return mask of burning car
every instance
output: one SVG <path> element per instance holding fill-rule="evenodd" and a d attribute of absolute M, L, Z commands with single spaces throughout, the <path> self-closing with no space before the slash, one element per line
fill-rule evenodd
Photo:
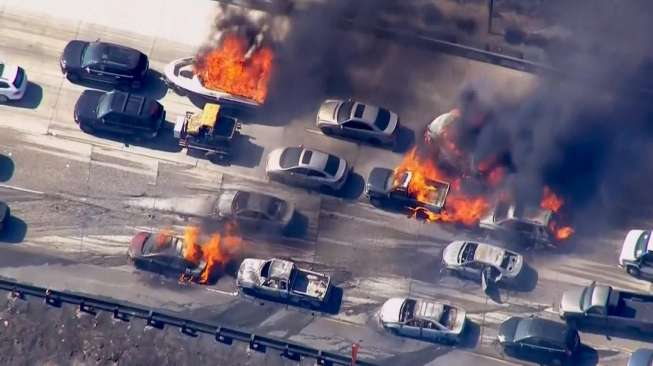
<path fill-rule="evenodd" d="M 414 209 L 422 208 L 432 212 L 440 212 L 444 206 L 450 184 L 442 181 L 428 179 L 412 171 L 407 170 L 397 174 L 392 170 L 384 168 L 376 167 L 371 171 L 366 184 L 365 194 L 372 203 L 376 205 L 389 204 Z M 428 189 L 416 192 L 410 190 L 411 184 L 415 184 L 413 180 L 422 180 L 424 184 Z"/>
<path fill-rule="evenodd" d="M 454 241 L 447 246 L 443 251 L 443 261 L 446 269 L 459 274 L 464 277 L 468 277 L 479 281 L 485 274 L 487 280 L 491 280 L 495 283 L 513 280 L 520 275 L 524 264 L 523 258 L 521 255 L 490 244 L 468 241 Z"/>
<path fill-rule="evenodd" d="M 128 250 L 128 257 L 133 264 L 138 268 L 166 275 L 177 278 L 183 277 L 192 281 L 199 281 L 202 273 L 206 270 L 207 266 L 206 261 L 193 262 L 185 258 L 184 251 L 185 244 L 184 239 L 165 232 L 158 233 L 140 232 L 133 237 Z"/>
<path fill-rule="evenodd" d="M 226 104 L 239 105 L 249 107 L 258 107 L 260 104 L 254 100 L 229 93 L 225 91 L 212 89 L 205 87 L 203 83 L 194 70 L 195 57 L 185 57 L 173 61 L 164 68 L 165 79 L 168 86 L 180 94 L 189 93 L 201 96 L 211 101 L 222 104 Z"/>
<path fill-rule="evenodd" d="M 466 312 L 462 308 L 439 302 L 419 299 L 403 298 L 391 298 L 386 301 L 379 312 L 379 320 L 384 328 L 394 334 L 444 343 L 454 343 L 460 341 L 466 322 Z"/>
<path fill-rule="evenodd" d="M 300 268 L 290 261 L 279 259 L 264 259 L 246 258 L 242 263 L 239 269 L 237 279 L 237 285 L 240 290 L 249 294 L 287 301 L 301 306 L 317 308 L 321 307 L 328 298 L 330 287 L 330 276 Z"/>

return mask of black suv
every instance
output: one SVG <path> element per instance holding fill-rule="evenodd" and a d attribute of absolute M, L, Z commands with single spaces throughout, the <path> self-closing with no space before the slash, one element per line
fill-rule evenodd
<path fill-rule="evenodd" d="M 74 118 L 84 132 L 91 133 L 95 131 L 102 131 L 147 138 L 153 138 L 157 136 L 160 127 L 165 119 L 165 111 L 160 103 L 155 100 L 142 96 L 120 91 L 103 92 L 95 90 L 85 90 L 77 101 L 74 111 Z"/>
<path fill-rule="evenodd" d="M 149 61 L 146 55 L 135 49 L 106 42 L 90 42 L 74 40 L 67 44 L 61 57 L 60 64 L 62 71 L 70 81 L 89 80 L 114 85 L 127 86 L 133 88 L 138 88 L 142 86 L 145 77 L 149 68 Z"/>

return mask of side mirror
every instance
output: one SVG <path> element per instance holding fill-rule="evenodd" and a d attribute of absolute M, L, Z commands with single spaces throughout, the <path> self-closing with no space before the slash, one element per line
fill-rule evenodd
<path fill-rule="evenodd" d="M 90 73 L 90 67 L 86 67 L 86 68 L 83 69 L 88 73 Z"/>

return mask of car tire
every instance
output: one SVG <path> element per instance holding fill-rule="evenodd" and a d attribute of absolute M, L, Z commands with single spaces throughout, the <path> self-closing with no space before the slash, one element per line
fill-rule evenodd
<path fill-rule="evenodd" d="M 332 129 L 328 128 L 321 128 L 322 133 L 325 135 L 330 136 L 334 135 L 334 133 Z"/>
<path fill-rule="evenodd" d="M 74 73 L 66 73 L 66 78 L 71 82 L 78 82 L 80 79 L 79 75 L 78 75 Z"/>
<path fill-rule="evenodd" d="M 4 96 L 5 95 L 0 95 L 0 103 L 5 103 L 9 100 L 8 97 Z"/>
<path fill-rule="evenodd" d="M 632 276 L 635 277 L 639 277 L 641 273 L 640 274 L 640 270 L 636 267 L 632 266 L 627 266 L 626 269 L 627 273 Z"/>

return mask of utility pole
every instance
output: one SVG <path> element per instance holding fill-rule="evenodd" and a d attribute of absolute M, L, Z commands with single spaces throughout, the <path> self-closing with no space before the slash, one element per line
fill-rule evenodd
<path fill-rule="evenodd" d="M 489 0 L 488 7 L 488 33 L 491 34 L 492 34 L 492 28 L 493 14 L 494 0 Z"/>

